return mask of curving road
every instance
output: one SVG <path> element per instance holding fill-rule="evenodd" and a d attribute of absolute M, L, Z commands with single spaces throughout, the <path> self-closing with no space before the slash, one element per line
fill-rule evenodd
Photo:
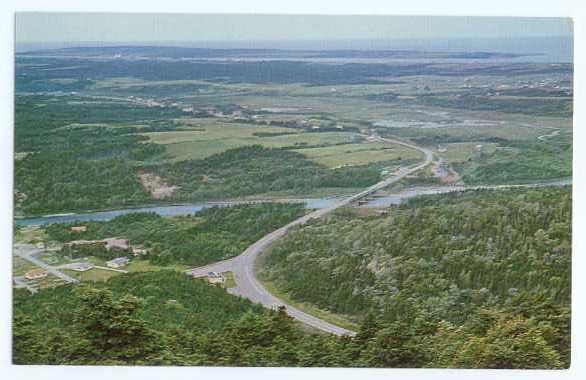
<path fill-rule="evenodd" d="M 325 332 L 337 335 L 355 335 L 355 332 L 340 327 L 303 312 L 290 305 L 288 305 L 270 293 L 256 278 L 254 274 L 254 264 L 259 255 L 272 243 L 285 235 L 291 228 L 304 224 L 311 219 L 319 218 L 339 208 L 350 204 L 398 181 L 430 164 L 433 159 L 433 153 L 429 150 L 400 140 L 384 138 L 377 136 L 371 136 L 371 140 L 401 145 L 420 151 L 424 154 L 424 160 L 415 166 L 400 169 L 396 174 L 370 187 L 363 191 L 338 202 L 329 207 L 311 212 L 268 234 L 250 246 L 240 255 L 231 259 L 192 269 L 187 272 L 195 277 L 205 277 L 208 272 L 225 272 L 229 271 L 233 273 L 236 287 L 229 289 L 230 293 L 249 299 L 254 302 L 259 303 L 268 308 L 275 308 L 284 305 L 288 314 L 295 319 L 305 324 Z"/>
<path fill-rule="evenodd" d="M 65 274 L 54 267 L 46 263 L 35 257 L 38 254 L 44 252 L 44 250 L 36 248 L 34 245 L 28 244 L 14 244 L 14 254 L 26 260 L 39 267 L 44 269 L 48 272 L 55 276 L 60 278 L 67 283 L 78 283 L 79 281 L 72 277 Z"/>

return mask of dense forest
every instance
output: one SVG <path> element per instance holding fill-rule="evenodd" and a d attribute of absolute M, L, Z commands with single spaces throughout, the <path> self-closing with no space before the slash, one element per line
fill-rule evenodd
<path fill-rule="evenodd" d="M 120 216 L 105 222 L 94 221 L 80 223 L 88 227 L 86 232 L 71 232 L 71 226 L 81 224 L 77 222 L 64 224 L 52 224 L 44 227 L 49 239 L 62 242 L 84 239 L 89 240 L 97 240 L 115 236 L 129 239 L 131 244 L 143 245 L 149 252 L 146 258 L 154 264 L 183 264 L 193 266 L 198 266 L 237 256 L 251 244 L 270 232 L 303 215 L 305 211 L 303 204 L 266 203 L 262 204 L 207 208 L 192 216 L 163 217 L 153 213 L 133 213 Z M 106 259 L 117 257 L 116 253 L 100 249 L 94 250 L 80 246 L 73 248 L 64 247 L 60 254 L 72 257 L 83 257 L 92 255 Z"/>
<path fill-rule="evenodd" d="M 514 313 L 506 318 L 528 318 L 537 327 L 542 326 L 541 335 L 565 364 L 569 359 L 569 321 L 571 266 L 571 189 L 549 189 L 472 192 L 416 198 L 390 211 L 389 217 L 358 217 L 350 212 L 341 212 L 323 221 L 317 221 L 292 233 L 274 246 L 267 258 L 262 275 L 295 300 L 310 302 L 320 307 L 359 319 L 372 312 L 379 320 L 408 325 L 419 318 L 436 325 L 431 332 L 464 331 L 479 318 L 487 318 L 497 322 L 504 314 Z"/>
<path fill-rule="evenodd" d="M 317 310 L 357 328 L 355 336 L 338 337 L 313 330 L 287 316 L 286 309 L 269 310 L 179 270 L 235 257 L 258 239 L 307 213 L 303 204 L 269 203 L 207 208 L 193 215 L 164 217 L 155 213 L 135 212 L 108 220 L 46 225 L 39 229 L 15 227 L 15 237 L 60 248 L 38 257 L 57 264 L 90 256 L 93 263 L 131 254 L 133 248 L 145 248 L 146 254 L 115 276 L 46 288 L 52 278 L 31 283 L 39 288 L 33 295 L 15 283 L 13 293 L 13 360 L 14 364 L 450 368 L 567 368 L 570 364 L 572 193 L 569 187 L 460 192 L 418 197 L 387 209 L 343 208 L 291 230 L 257 261 L 258 279 L 299 307 Z M 168 47 L 127 46 L 79 48 L 17 54 L 15 61 L 15 215 L 25 216 L 250 197 L 346 193 L 381 181 L 381 174 L 414 164 L 413 160 L 380 161 L 361 166 L 323 165 L 304 149 L 337 144 L 319 133 L 338 131 L 363 135 L 350 141 L 368 143 L 367 133 L 403 139 L 433 150 L 455 170 L 466 185 L 528 183 L 572 177 L 572 63 L 527 63 L 508 59 L 519 55 L 506 53 L 351 50 L 204 49 Z M 398 187 L 440 185 L 440 179 L 423 170 L 398 182 Z M 247 145 L 296 132 L 310 133 L 317 138 L 299 143 Z M 67 245 L 74 240 L 100 240 L 112 237 L 130 240 L 131 249 L 106 249 L 102 243 Z M 206 133 L 220 153 L 209 155 L 195 142 Z M 251 125 L 252 136 L 239 130 L 231 144 L 232 126 Z M 158 185 L 171 190 L 158 200 L 152 193 Z M 478 144 L 493 148 L 468 151 Z M 88 227 L 75 233 L 70 227 L 81 225 Z M 213 128 L 225 129 L 214 138 Z"/>
<path fill-rule="evenodd" d="M 78 126 L 70 123 L 100 123 L 117 121 L 122 123 L 147 117 L 178 115 L 177 111 L 167 111 L 155 112 L 149 108 L 117 103 L 95 104 L 73 97 L 67 97 L 66 101 L 58 97 L 35 96 L 31 97 L 17 96 L 15 107 L 15 150 L 27 154 L 22 158 L 15 161 L 15 183 L 17 211 L 34 215 L 67 211 L 99 209 L 140 204 L 150 201 L 151 197 L 141 186 L 136 176 L 136 162 L 149 162 L 164 155 L 164 148 L 146 141 L 146 137 L 136 134 L 138 128 L 126 126 Z"/>
<path fill-rule="evenodd" d="M 274 191 L 287 191 L 293 194 L 307 192 L 320 188 L 357 188 L 370 186 L 380 180 L 380 169 L 384 163 L 359 166 L 343 167 L 331 170 L 307 160 L 302 154 L 286 150 L 265 148 L 259 145 L 253 145 L 228 150 L 201 160 L 190 160 L 168 165 L 161 165 L 152 169 L 170 184 L 178 185 L 181 189 L 170 198 L 179 201 L 216 198 L 218 193 L 226 197 L 237 197 Z"/>
<path fill-rule="evenodd" d="M 283 149 L 271 149 L 256 145 L 232 149 L 203 159 L 169 163 L 165 162 L 166 155 L 164 146 L 152 143 L 141 133 L 162 130 L 176 130 L 179 126 L 159 118 L 182 115 L 180 111 L 165 109 L 155 111 L 151 108 L 128 104 L 111 102 L 97 104 L 80 97 L 53 97 L 36 95 L 16 97 L 16 151 L 25 154 L 15 161 L 16 209 L 20 214 L 33 215 L 126 207 L 157 202 L 186 202 L 237 197 L 276 191 L 300 194 L 323 188 L 352 188 L 369 186 L 380 180 L 380 170 L 386 163 L 328 169 L 309 160 L 301 154 Z M 140 184 L 137 175 L 145 171 L 157 174 L 171 185 L 179 187 L 176 193 L 164 200 L 154 198 Z M 127 125 L 131 121 L 144 123 L 144 126 Z M 120 123 L 104 125 L 98 123 Z M 93 125 L 76 123 L 97 123 Z"/>
<path fill-rule="evenodd" d="M 572 177 L 572 136 L 563 136 L 556 139 L 551 139 L 545 144 L 524 142 L 500 141 L 501 145 L 506 148 L 513 148 L 517 153 L 511 153 L 511 150 L 500 150 L 498 156 L 485 159 L 481 158 L 484 162 L 456 165 L 464 174 L 463 178 L 466 183 L 473 184 L 484 184 L 488 183 L 503 184 L 514 182 L 519 183 L 535 181 L 537 179 L 558 179 Z"/>
<path fill-rule="evenodd" d="M 76 287 L 69 285 L 42 291 L 33 297 L 21 289 L 14 292 L 13 359 L 14 364 L 93 365 L 194 365 L 219 366 L 390 367 L 523 368 L 566 368 L 569 362 L 552 346 L 565 345 L 567 341 L 555 341 L 558 332 L 553 327 L 567 322 L 568 316 L 544 300 L 514 301 L 506 310 L 484 309 L 471 314 L 469 323 L 458 328 L 445 321 L 437 322 L 427 314 L 408 321 L 382 321 L 369 314 L 363 320 L 357 335 L 352 338 L 312 333 L 300 328 L 282 309 L 276 312 L 263 310 L 247 301 L 227 294 L 223 289 L 175 272 L 158 272 L 138 273 L 112 278 L 102 285 Z M 536 314 L 540 318 L 548 321 L 536 321 Z"/>

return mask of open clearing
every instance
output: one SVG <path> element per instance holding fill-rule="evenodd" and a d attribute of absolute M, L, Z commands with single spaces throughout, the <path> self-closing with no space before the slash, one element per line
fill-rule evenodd
<path fill-rule="evenodd" d="M 165 145 L 168 153 L 174 161 L 193 159 L 202 159 L 215 154 L 221 153 L 227 150 L 243 146 L 259 144 L 269 148 L 301 147 L 307 146 L 340 144 L 358 140 L 357 135 L 349 132 L 304 132 L 290 128 L 232 123 L 206 119 L 202 119 L 194 122 L 190 120 L 189 125 L 194 130 L 144 133 L 152 142 Z M 275 134 L 266 136 L 261 134 Z"/>
<path fill-rule="evenodd" d="M 443 144 L 442 146 L 446 151 L 436 151 L 436 153 L 450 163 L 459 163 L 467 161 L 472 158 L 476 158 L 482 155 L 492 155 L 497 149 L 498 144 L 494 143 L 478 142 L 467 142 L 463 143 L 457 143 Z"/>
<path fill-rule="evenodd" d="M 86 271 L 80 272 L 66 269 L 62 270 L 67 274 L 81 281 L 85 281 L 100 282 L 108 280 L 109 278 L 122 274 L 119 272 L 111 271 L 98 268 L 93 268 Z"/>
<path fill-rule="evenodd" d="M 415 150 L 397 145 L 389 148 L 389 144 L 375 143 L 359 143 L 357 144 L 346 144 L 327 147 L 300 149 L 294 150 L 304 155 L 313 161 L 331 168 L 345 166 L 362 165 L 376 162 L 396 160 L 416 160 L 421 158 L 421 154 Z"/>

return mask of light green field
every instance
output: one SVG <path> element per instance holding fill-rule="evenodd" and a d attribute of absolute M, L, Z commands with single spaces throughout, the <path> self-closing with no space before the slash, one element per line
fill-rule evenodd
<path fill-rule="evenodd" d="M 460 163 L 468 161 L 468 159 L 478 157 L 483 154 L 493 154 L 497 149 L 498 144 L 494 143 L 478 142 L 467 142 L 465 143 L 453 143 L 441 145 L 448 151 L 444 152 L 435 152 L 441 157 L 450 163 Z M 481 146 L 481 148 L 477 148 L 477 146 Z"/>
<path fill-rule="evenodd" d="M 15 229 L 15 237 L 14 235 L 15 242 L 19 243 L 36 244 L 36 243 L 46 241 L 47 237 L 43 229 L 42 229 L 37 226 L 26 226 L 21 228 L 21 229 L 17 231 Z"/>
<path fill-rule="evenodd" d="M 153 271 L 168 270 L 172 269 L 173 270 L 182 272 L 188 269 L 188 266 L 178 264 L 162 266 L 157 265 L 153 264 L 146 260 L 134 259 L 125 267 L 121 268 L 130 272 L 142 272 Z"/>
<path fill-rule="evenodd" d="M 235 281 L 233 272 L 222 272 L 221 274 L 223 275 L 225 279 L 225 283 L 223 284 L 224 288 L 228 289 L 236 287 L 236 283 Z"/>
<path fill-rule="evenodd" d="M 112 277 L 120 275 L 124 275 L 124 273 L 120 272 L 97 268 L 93 268 L 85 272 L 81 272 L 65 269 L 62 270 L 71 276 L 80 280 L 81 281 L 92 281 L 94 282 L 105 281 Z M 120 268 L 129 272 L 142 272 L 166 270 L 170 269 L 182 272 L 188 269 L 188 267 L 183 265 L 178 265 L 160 266 L 149 263 L 147 260 L 140 260 L 134 259 L 129 264 L 124 267 Z M 93 262 L 95 265 L 104 266 L 103 261 L 90 256 L 87 261 Z"/>
<path fill-rule="evenodd" d="M 130 263 L 119 269 L 125 270 L 131 272 L 137 272 L 156 271 L 160 270 L 171 269 L 179 271 L 183 271 L 189 268 L 186 266 L 177 264 L 175 265 L 160 266 L 153 264 L 146 260 L 138 259 L 131 259 Z M 92 256 L 87 258 L 87 261 L 95 265 L 100 266 L 105 266 L 106 261 Z"/>
<path fill-rule="evenodd" d="M 201 141 L 207 141 L 228 138 L 238 139 L 255 138 L 259 138 L 253 134 L 262 132 L 267 133 L 296 133 L 295 129 L 279 127 L 254 125 L 249 124 L 225 122 L 217 119 L 177 119 L 176 121 L 187 128 L 191 128 L 194 130 L 144 133 L 152 142 L 162 144 L 170 144 L 182 142 Z"/>
<path fill-rule="evenodd" d="M 64 269 L 63 272 L 81 281 L 101 282 L 109 279 L 109 278 L 123 274 L 123 273 L 112 271 L 96 268 L 91 269 L 84 272 L 79 272 L 71 270 Z"/>
<path fill-rule="evenodd" d="M 421 154 L 416 150 L 401 146 L 378 143 L 359 143 L 355 144 L 348 144 L 317 148 L 299 149 L 295 151 L 304 155 L 313 161 L 331 168 L 346 166 L 362 165 L 375 162 L 395 160 L 399 159 L 406 160 L 417 159 L 421 158 Z"/>
<path fill-rule="evenodd" d="M 480 140 L 493 137 L 501 138 L 509 140 L 532 140 L 537 138 L 537 136 L 547 133 L 548 129 L 535 126 L 529 126 L 511 125 L 509 126 L 484 126 L 479 128 L 477 127 L 449 127 L 433 129 L 424 129 L 418 130 L 418 135 L 426 135 L 441 134 L 468 140 Z"/>
<path fill-rule="evenodd" d="M 293 147 L 307 145 L 329 145 L 349 142 L 356 138 L 354 133 L 342 132 L 304 133 L 291 128 L 243 124 L 224 122 L 211 119 L 196 119 L 198 120 L 180 121 L 194 130 L 146 133 L 145 134 L 152 142 L 165 145 L 169 154 L 177 161 L 191 159 L 201 159 L 231 149 L 243 146 L 259 144 L 269 148 Z M 284 133 L 283 135 L 271 136 L 255 136 L 254 133 Z"/>
<path fill-rule="evenodd" d="M 93 86 L 98 89 L 103 88 L 113 88 L 126 89 L 134 87 L 144 87 L 146 86 L 153 87 L 171 85 L 181 85 L 190 84 L 199 85 L 203 84 L 212 86 L 215 84 L 199 80 L 171 80 L 151 81 L 138 78 L 128 77 L 119 77 L 115 78 L 109 78 L 98 80 Z"/>

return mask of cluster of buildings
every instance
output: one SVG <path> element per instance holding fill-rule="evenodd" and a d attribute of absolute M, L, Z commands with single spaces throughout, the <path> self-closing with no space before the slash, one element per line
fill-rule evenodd
<path fill-rule="evenodd" d="M 126 250 L 130 250 L 134 256 L 146 255 L 148 252 L 146 249 L 140 246 L 131 246 L 127 239 L 121 239 L 112 237 L 99 240 L 77 240 L 66 243 L 70 246 L 82 245 L 91 244 L 103 244 L 105 249 L 109 251 L 112 249 Z M 87 231 L 87 226 L 82 225 L 80 226 L 71 226 L 71 232 L 80 233 Z"/>

